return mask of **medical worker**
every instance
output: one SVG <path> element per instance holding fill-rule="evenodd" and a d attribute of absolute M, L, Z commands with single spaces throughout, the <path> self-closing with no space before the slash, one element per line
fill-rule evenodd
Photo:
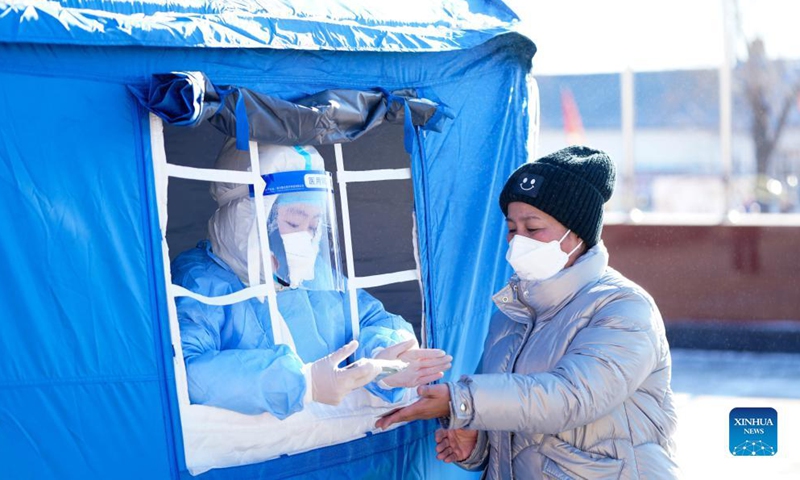
<path fill-rule="evenodd" d="M 347 343 L 350 320 L 349 298 L 342 275 L 331 182 L 318 152 L 313 147 L 258 145 L 260 172 L 266 183 L 263 199 L 266 229 L 257 220 L 253 186 L 238 183 L 214 182 L 210 190 L 219 207 L 208 223 L 209 239 L 177 257 L 172 264 L 172 282 L 207 298 L 228 295 L 270 281 L 277 291 L 277 315 L 271 313 L 269 299 L 257 297 L 222 306 L 210 305 L 186 296 L 176 298 L 176 303 L 191 402 L 224 408 L 251 415 L 266 412 L 282 419 L 299 411 L 311 401 L 337 405 L 349 392 L 362 387 L 389 403 L 402 399 L 404 387 L 414 387 L 441 378 L 452 359 L 439 349 L 420 349 L 410 324 L 400 317 L 387 312 L 380 302 L 364 291 L 357 291 L 360 332 L 357 339 Z M 227 171 L 250 171 L 250 152 L 238 151 L 232 138 L 222 149 L 215 168 Z M 386 365 L 402 370 L 374 382 Z M 356 363 L 340 367 L 340 363 L 355 352 Z M 273 274 L 268 276 L 262 255 L 266 255 Z M 262 241 L 260 231 L 268 237 Z"/>

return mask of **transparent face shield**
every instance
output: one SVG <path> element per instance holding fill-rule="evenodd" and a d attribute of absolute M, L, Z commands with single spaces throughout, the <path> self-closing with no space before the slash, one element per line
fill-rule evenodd
<path fill-rule="evenodd" d="M 264 198 L 268 215 L 267 228 L 275 281 L 287 288 L 332 291 L 344 291 L 344 282 L 331 177 L 329 173 L 321 170 L 305 170 L 275 173 L 263 176 L 266 183 Z"/>

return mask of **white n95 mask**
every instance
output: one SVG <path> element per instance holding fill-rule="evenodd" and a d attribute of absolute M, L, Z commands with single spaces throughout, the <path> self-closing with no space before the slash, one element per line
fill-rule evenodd
<path fill-rule="evenodd" d="M 539 281 L 548 279 L 560 272 L 568 262 L 569 258 L 581 245 L 582 241 L 571 252 L 567 253 L 562 250 L 560 245 L 570 232 L 569 229 L 559 241 L 542 242 L 520 235 L 515 235 L 509 243 L 506 259 L 520 279 L 528 281 Z"/>
<path fill-rule="evenodd" d="M 290 287 L 296 288 L 304 281 L 313 279 L 315 274 L 314 269 L 316 259 L 319 252 L 319 238 L 316 238 L 306 231 L 301 231 L 283 235 L 282 233 L 281 238 L 283 243 L 289 275 Z"/>

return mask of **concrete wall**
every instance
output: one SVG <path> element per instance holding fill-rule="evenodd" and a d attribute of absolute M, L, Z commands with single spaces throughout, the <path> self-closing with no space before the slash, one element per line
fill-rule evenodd
<path fill-rule="evenodd" d="M 603 238 L 610 253 L 610 265 L 645 288 L 655 299 L 667 323 L 685 320 L 718 320 L 728 322 L 787 320 L 800 322 L 800 226 L 664 225 L 622 225 L 604 225 Z"/>

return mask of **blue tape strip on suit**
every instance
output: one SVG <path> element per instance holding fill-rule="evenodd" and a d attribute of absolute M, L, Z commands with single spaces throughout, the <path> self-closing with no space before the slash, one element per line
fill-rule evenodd
<path fill-rule="evenodd" d="M 237 89 L 238 96 L 235 107 L 236 129 L 236 149 L 243 151 L 249 151 L 249 146 L 250 134 L 249 123 L 244 97 L 241 89 Z"/>

